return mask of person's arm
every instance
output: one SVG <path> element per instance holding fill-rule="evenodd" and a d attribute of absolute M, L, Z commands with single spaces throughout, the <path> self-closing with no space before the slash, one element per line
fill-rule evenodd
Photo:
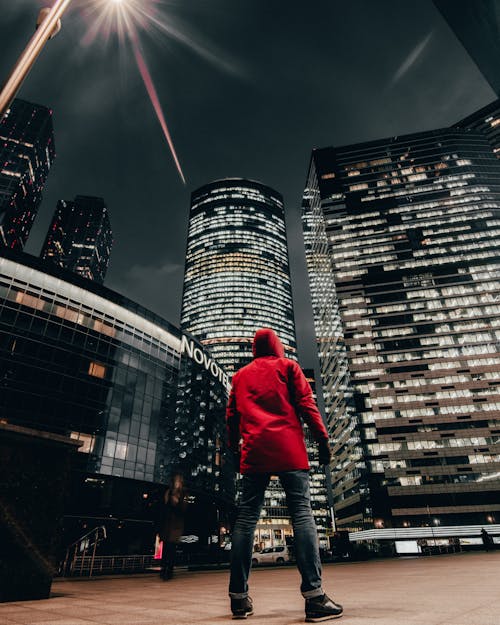
<path fill-rule="evenodd" d="M 237 409 L 236 400 L 235 383 L 235 379 L 233 376 L 233 384 L 230 393 L 226 409 L 226 422 L 229 448 L 233 453 L 237 454 L 239 450 L 240 432 L 240 416 Z"/>
<path fill-rule="evenodd" d="M 291 373 L 292 397 L 296 410 L 304 419 L 311 430 L 313 437 L 319 446 L 319 458 L 320 464 L 329 464 L 331 457 L 331 452 L 328 434 L 322 418 L 312 394 L 312 390 L 302 370 L 296 361 L 291 361 Z"/>

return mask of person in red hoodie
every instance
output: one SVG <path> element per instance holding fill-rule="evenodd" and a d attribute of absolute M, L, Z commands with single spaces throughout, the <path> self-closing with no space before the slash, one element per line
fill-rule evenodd
<path fill-rule="evenodd" d="M 307 423 L 319 447 L 319 464 L 330 464 L 331 454 L 327 431 L 313 398 L 311 389 L 298 363 L 285 357 L 283 347 L 276 333 L 272 329 L 264 328 L 256 331 L 252 347 L 254 360 L 234 374 L 226 412 L 229 447 L 239 458 L 239 468 L 242 475 L 242 494 L 236 522 L 233 528 L 229 593 L 233 618 L 244 619 L 253 613 L 253 604 L 247 593 L 255 529 L 263 503 L 265 491 L 272 475 L 278 475 L 285 492 L 294 530 L 297 565 L 302 578 L 301 591 L 305 601 L 306 622 L 317 622 L 341 616 L 344 610 L 326 595 L 322 588 L 321 567 L 316 527 L 310 506 L 309 465 L 301 419 Z"/>

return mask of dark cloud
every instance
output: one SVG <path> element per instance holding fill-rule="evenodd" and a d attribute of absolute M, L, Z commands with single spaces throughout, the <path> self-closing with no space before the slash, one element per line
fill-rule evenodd
<path fill-rule="evenodd" d="M 176 37 L 142 36 L 142 45 L 188 184 L 182 185 L 129 50 L 121 50 L 112 39 L 83 46 L 81 42 L 89 26 L 83 13 L 87 0 L 75 0 L 64 21 L 62 32 L 48 45 L 21 92 L 21 97 L 53 107 L 57 156 L 27 250 L 38 254 L 56 200 L 84 193 L 104 196 L 111 214 L 115 243 L 107 284 L 177 323 L 179 311 L 190 193 L 196 187 L 221 177 L 240 176 L 256 179 L 277 189 L 285 196 L 299 345 L 306 366 L 315 360 L 310 305 L 300 226 L 300 202 L 312 147 L 343 145 L 448 125 L 494 99 L 493 94 L 430 0 L 403 3 L 399 0 L 316 0 L 312 2 L 293 0 L 194 0 L 162 3 L 169 27 L 177 31 Z M 0 76 L 5 75 L 31 33 L 39 2 L 30 0 L 0 1 L 5 13 L 0 26 L 2 44 Z"/>
<path fill-rule="evenodd" d="M 157 311 L 162 311 L 162 315 L 172 322 L 177 322 L 179 314 L 179 304 L 182 293 L 182 284 L 184 264 L 180 262 L 173 262 L 167 259 L 159 259 L 157 263 L 147 264 L 134 264 L 121 275 L 116 275 L 111 279 L 107 281 L 107 286 L 125 295 L 135 301 L 140 302 L 147 301 L 150 308 Z"/>

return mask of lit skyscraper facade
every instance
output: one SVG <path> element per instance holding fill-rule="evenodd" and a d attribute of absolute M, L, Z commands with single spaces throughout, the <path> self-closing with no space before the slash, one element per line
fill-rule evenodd
<path fill-rule="evenodd" d="M 42 199 L 43 188 L 55 155 L 52 113 L 48 108 L 21 100 L 16 98 L 0 123 L 0 246 L 16 249 L 22 249 L 26 242 Z"/>
<path fill-rule="evenodd" d="M 41 258 L 58 266 L 69 270 L 101 284 L 103 283 L 109 263 L 111 249 L 113 241 L 108 211 L 103 198 L 87 196 L 76 196 L 74 201 L 59 200 L 41 252 Z"/>
<path fill-rule="evenodd" d="M 325 467 L 319 465 L 318 447 L 311 434 L 309 429 L 305 425 L 307 450 L 310 466 L 310 479 L 311 505 L 317 529 L 320 547 L 324 548 L 328 548 L 329 542 L 327 535 L 328 531 L 332 528 L 332 520 L 330 510 L 326 474 L 329 470 Z M 304 373 L 311 387 L 315 399 L 317 402 L 317 394 L 315 374 L 314 370 L 310 369 L 304 369 Z"/>
<path fill-rule="evenodd" d="M 439 524 L 488 523 L 500 515 L 500 346 L 500 253 L 500 166 L 485 135 L 470 129 L 444 129 L 345 147 L 314 150 L 303 200 L 303 225 L 326 412 L 334 447 L 332 482 L 337 528 L 349 530 Z"/>
<path fill-rule="evenodd" d="M 188 331 L 210 350 L 216 360 L 231 374 L 250 361 L 252 356 L 251 344 L 255 331 L 261 327 L 271 327 L 277 332 L 285 348 L 286 355 L 296 359 L 296 345 L 293 308 L 283 201 L 281 195 L 272 189 L 258 182 L 237 178 L 216 181 L 200 188 L 192 194 L 181 319 L 181 329 Z M 262 516 L 256 534 L 256 542 L 262 546 L 281 545 L 293 534 L 284 492 L 277 480 L 272 480 L 266 493 Z"/>
<path fill-rule="evenodd" d="M 190 212 L 181 318 L 181 327 L 191 333 L 206 346 L 221 365 L 231 374 L 251 359 L 251 341 L 258 327 L 271 327 L 276 331 L 284 345 L 287 356 L 295 357 L 296 345 L 293 308 L 283 202 L 280 194 L 261 183 L 243 179 L 235 178 L 215 181 L 193 192 Z"/>
<path fill-rule="evenodd" d="M 485 135 L 490 143 L 496 157 L 500 159 L 500 99 L 493 102 L 459 122 L 456 126 L 458 128 L 471 129 L 469 130 L 480 132 Z"/>

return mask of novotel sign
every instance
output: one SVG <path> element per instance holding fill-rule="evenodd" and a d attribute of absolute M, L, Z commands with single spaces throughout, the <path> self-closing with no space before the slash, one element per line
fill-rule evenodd
<path fill-rule="evenodd" d="M 231 386 L 230 378 L 213 359 L 213 358 L 196 345 L 192 339 L 190 339 L 184 335 L 182 335 L 181 342 L 181 353 L 186 354 L 198 364 L 203 366 L 211 375 L 222 383 L 229 393 Z"/>

